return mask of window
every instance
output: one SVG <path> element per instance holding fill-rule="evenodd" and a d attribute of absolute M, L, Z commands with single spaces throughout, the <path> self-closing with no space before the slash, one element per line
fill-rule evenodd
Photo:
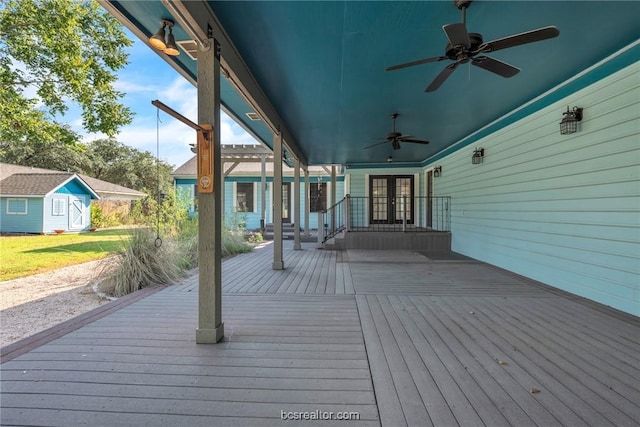
<path fill-rule="evenodd" d="M 237 183 L 236 192 L 236 208 L 238 212 L 254 212 L 254 183 Z"/>
<path fill-rule="evenodd" d="M 55 216 L 64 216 L 65 214 L 65 210 L 66 200 L 61 198 L 56 198 L 58 199 L 53 199 L 53 203 L 52 208 L 53 206 L 52 215 Z"/>
<path fill-rule="evenodd" d="M 327 192 L 326 189 L 327 183 L 310 183 L 310 212 L 321 212 L 326 210 L 326 196 Z"/>
<path fill-rule="evenodd" d="M 27 215 L 27 199 L 9 198 L 7 201 L 7 214 L 14 215 Z"/>

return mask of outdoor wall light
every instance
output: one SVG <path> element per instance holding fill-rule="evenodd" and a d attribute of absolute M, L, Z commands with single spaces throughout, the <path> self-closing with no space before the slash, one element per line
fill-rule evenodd
<path fill-rule="evenodd" d="M 440 166 L 435 166 L 433 170 L 433 176 L 436 177 L 441 177 L 442 173 L 442 167 Z"/>
<path fill-rule="evenodd" d="M 149 42 L 154 48 L 161 51 L 166 54 L 170 56 L 176 56 L 180 54 L 173 35 L 172 30 L 174 23 L 173 21 L 165 19 L 160 20 L 161 27 L 154 35 L 150 37 Z M 167 26 L 169 29 L 169 33 L 165 41 L 165 29 Z"/>
<path fill-rule="evenodd" d="M 472 164 L 481 164 L 483 161 L 484 153 L 484 149 L 482 148 L 475 148 L 472 157 Z"/>
<path fill-rule="evenodd" d="M 392 155 L 391 157 L 390 155 L 387 159 L 388 164 L 389 163 L 392 163 L 393 161 Z"/>
<path fill-rule="evenodd" d="M 575 133 L 577 130 L 578 122 L 582 120 L 582 114 L 583 108 L 575 107 L 575 105 L 571 111 L 567 105 L 567 111 L 563 113 L 563 118 L 560 124 L 560 133 L 563 135 Z"/>

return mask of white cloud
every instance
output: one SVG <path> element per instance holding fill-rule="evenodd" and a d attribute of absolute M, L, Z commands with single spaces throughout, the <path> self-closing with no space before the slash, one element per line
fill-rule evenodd
<path fill-rule="evenodd" d="M 190 145 L 196 142 L 196 132 L 185 124 L 161 111 L 159 126 L 156 121 L 155 108 L 150 105 L 151 99 L 159 100 L 190 120 L 197 123 L 197 89 L 182 77 L 177 75 L 166 87 L 142 84 L 132 81 L 119 80 L 118 89 L 127 92 L 131 101 L 137 100 L 139 105 L 149 102 L 148 107 L 144 107 L 144 111 L 137 109 L 133 122 L 129 125 L 122 128 L 116 139 L 126 145 L 144 151 L 148 151 L 155 155 L 157 150 L 157 139 L 159 139 L 159 150 L 161 159 L 177 167 L 191 158 L 193 154 L 190 150 Z M 258 142 L 225 113 L 221 112 L 220 134 L 222 144 L 253 144 Z M 88 141 L 106 137 L 98 134 L 88 134 L 82 130 L 81 118 L 70 118 L 68 123 Z M 136 108 L 130 104 L 130 108 Z M 141 99 L 146 97 L 145 102 Z"/>

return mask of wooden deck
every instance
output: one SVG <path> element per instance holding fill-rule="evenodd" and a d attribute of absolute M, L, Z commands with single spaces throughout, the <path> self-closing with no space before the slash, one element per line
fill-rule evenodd
<path fill-rule="evenodd" d="M 640 319 L 550 289 L 487 265 L 452 254 L 399 251 L 324 251 L 305 244 L 300 252 L 285 246 L 285 271 L 271 270 L 271 246 L 223 262 L 225 340 L 218 345 L 198 345 L 194 342 L 197 319 L 197 287 L 194 281 L 161 290 L 36 348 L 1 365 L 0 425 L 112 426 L 116 425 L 263 426 L 279 425 L 488 426 L 635 426 L 640 418 Z M 292 412 L 359 413 L 359 421 L 282 421 L 281 411 Z"/>

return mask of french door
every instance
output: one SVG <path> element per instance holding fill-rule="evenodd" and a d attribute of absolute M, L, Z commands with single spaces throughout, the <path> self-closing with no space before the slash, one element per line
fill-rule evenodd
<path fill-rule="evenodd" d="M 414 224 L 414 210 L 413 206 L 414 200 L 414 175 L 375 175 L 370 177 L 369 184 L 369 201 L 370 223 L 375 224 L 401 224 L 405 219 L 407 224 Z"/>

